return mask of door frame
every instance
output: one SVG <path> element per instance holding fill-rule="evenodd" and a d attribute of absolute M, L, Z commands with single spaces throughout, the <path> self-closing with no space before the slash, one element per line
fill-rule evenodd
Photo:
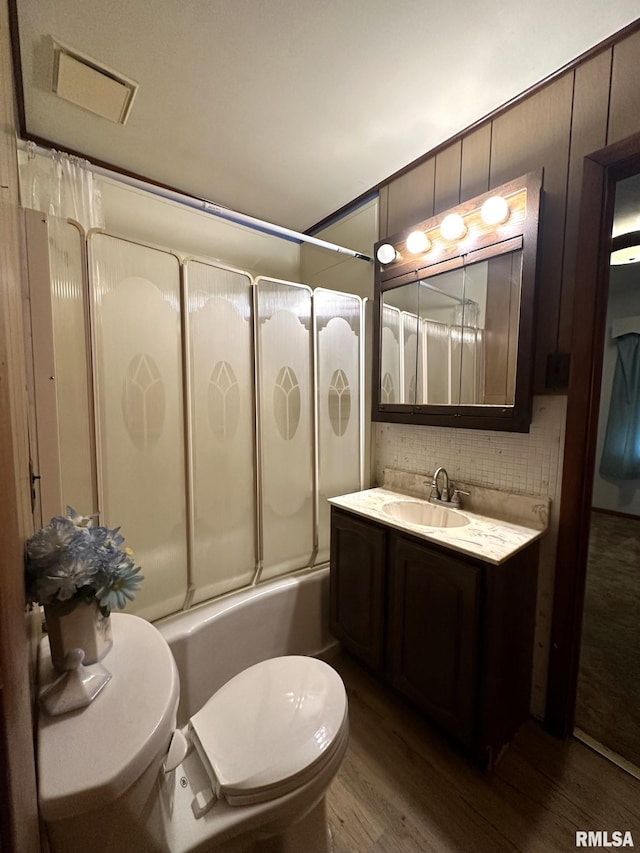
<path fill-rule="evenodd" d="M 575 712 L 592 498 L 609 280 L 609 262 L 616 182 L 640 172 L 640 133 L 609 146 L 585 157 L 579 224 L 578 254 L 575 277 L 571 349 L 571 364 L 567 405 L 566 433 L 556 565 L 545 722 L 551 732 L 562 737 L 572 734 Z"/>

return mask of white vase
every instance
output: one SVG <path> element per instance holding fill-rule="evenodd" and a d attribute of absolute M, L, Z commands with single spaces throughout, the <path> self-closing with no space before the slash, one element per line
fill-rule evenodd
<path fill-rule="evenodd" d="M 60 606 L 48 605 L 44 607 L 53 667 L 60 672 L 65 672 L 65 655 L 72 650 L 80 647 L 84 652 L 83 665 L 95 664 L 104 657 L 112 646 L 112 638 L 110 618 L 102 615 L 96 601 L 78 603 L 70 612 L 61 614 Z"/>

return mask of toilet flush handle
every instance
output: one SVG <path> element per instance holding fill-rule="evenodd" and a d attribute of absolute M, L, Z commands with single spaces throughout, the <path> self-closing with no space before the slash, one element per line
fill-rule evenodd
<path fill-rule="evenodd" d="M 191 745 L 181 730 L 176 729 L 173 733 L 168 752 L 163 765 L 164 772 L 168 773 L 176 769 L 182 762 L 188 753 Z"/>

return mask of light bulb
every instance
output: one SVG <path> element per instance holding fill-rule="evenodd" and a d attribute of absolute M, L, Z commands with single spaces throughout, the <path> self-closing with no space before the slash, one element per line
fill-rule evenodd
<path fill-rule="evenodd" d="M 510 214 L 509 206 L 504 198 L 500 196 L 492 196 L 485 201 L 481 208 L 481 217 L 484 223 L 488 225 L 497 225 L 506 222 Z"/>
<path fill-rule="evenodd" d="M 416 230 L 409 234 L 406 240 L 406 247 L 409 252 L 413 254 L 417 254 L 426 252 L 430 249 L 431 244 L 424 231 Z"/>
<path fill-rule="evenodd" d="M 461 215 L 453 213 L 446 216 L 443 220 L 440 226 L 440 231 L 445 240 L 452 241 L 457 240 L 463 237 L 467 233 L 467 228 Z"/>
<path fill-rule="evenodd" d="M 379 246 L 376 255 L 379 262 L 383 264 L 388 264 L 392 262 L 396 259 L 397 255 L 395 248 L 390 244 L 386 243 Z"/>

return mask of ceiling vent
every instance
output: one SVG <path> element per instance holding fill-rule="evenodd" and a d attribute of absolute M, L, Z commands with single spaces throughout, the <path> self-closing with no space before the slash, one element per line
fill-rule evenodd
<path fill-rule="evenodd" d="M 53 92 L 62 98 L 93 113 L 116 123 L 125 124 L 127 120 L 138 86 L 138 84 L 90 58 L 68 48 L 54 41 Z"/>

